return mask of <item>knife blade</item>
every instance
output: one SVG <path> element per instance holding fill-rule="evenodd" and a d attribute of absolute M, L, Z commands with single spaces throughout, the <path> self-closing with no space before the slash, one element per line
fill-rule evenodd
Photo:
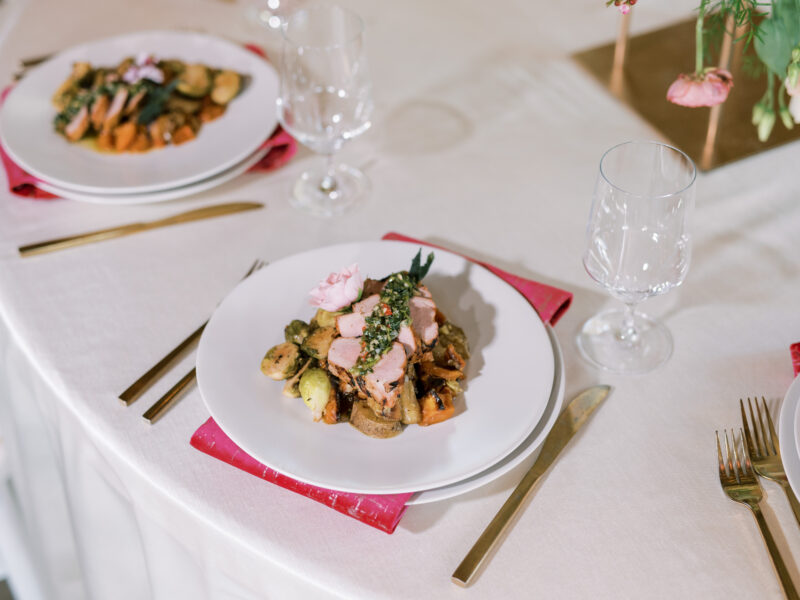
<path fill-rule="evenodd" d="M 235 202 L 202 207 L 153 221 L 129 224 L 36 243 L 19 247 L 19 254 L 24 257 L 70 248 L 80 245 L 117 238 L 136 233 L 162 227 L 230 214 L 254 209 L 263 208 L 264 204 L 252 202 Z"/>
<path fill-rule="evenodd" d="M 508 527 L 537 482 L 552 464 L 570 440 L 585 423 L 590 415 L 608 395 L 611 390 L 610 386 L 598 385 L 583 391 L 575 397 L 557 419 L 551 431 L 547 436 L 537 459 L 453 573 L 451 581 L 463 587 L 470 584 L 474 575 L 497 543 L 500 536 Z"/>

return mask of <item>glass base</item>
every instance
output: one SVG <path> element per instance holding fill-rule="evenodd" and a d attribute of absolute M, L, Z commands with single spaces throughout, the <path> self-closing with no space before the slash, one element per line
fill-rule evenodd
<path fill-rule="evenodd" d="M 624 340 L 621 334 L 625 313 L 621 310 L 611 310 L 596 315 L 585 322 L 577 338 L 577 343 L 582 356 L 593 365 L 609 371 L 625 374 L 640 374 L 649 372 L 663 364 L 670 358 L 673 348 L 672 336 L 665 326 L 649 317 L 639 313 L 635 313 L 634 322 L 637 334 L 634 339 Z"/>
<path fill-rule="evenodd" d="M 359 169 L 345 165 L 336 165 L 333 172 L 333 183 L 329 178 L 327 172 L 322 168 L 305 171 L 295 183 L 291 200 L 291 204 L 296 208 L 306 211 L 316 216 L 329 217 L 340 215 L 357 203 L 365 199 L 369 190 L 369 180 Z"/>

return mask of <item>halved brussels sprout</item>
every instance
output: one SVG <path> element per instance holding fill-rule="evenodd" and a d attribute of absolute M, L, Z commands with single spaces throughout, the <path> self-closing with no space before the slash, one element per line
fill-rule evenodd
<path fill-rule="evenodd" d="M 328 352 L 333 340 L 336 336 L 336 330 L 334 326 L 328 327 L 321 327 L 311 331 L 301 344 L 301 348 L 302 352 L 309 356 L 318 360 L 326 360 Z"/>
<path fill-rule="evenodd" d="M 300 378 L 299 387 L 300 394 L 305 404 L 311 409 L 314 420 L 316 421 L 321 419 L 326 406 L 331 398 L 331 394 L 335 392 L 326 371 L 320 368 L 312 368 L 307 370 Z"/>
<path fill-rule="evenodd" d="M 300 344 L 305 340 L 308 335 L 311 327 L 306 323 L 304 321 L 295 319 L 285 327 L 284 333 L 286 341 Z"/>
<path fill-rule="evenodd" d="M 275 346 L 268 350 L 261 362 L 261 369 L 263 373 L 272 379 L 277 380 L 284 380 L 294 375 L 299 369 L 301 362 L 300 350 L 296 344 L 289 342 L 285 342 Z"/>
<path fill-rule="evenodd" d="M 343 313 L 341 311 L 333 312 L 327 311 L 320 308 L 317 311 L 311 322 L 312 327 L 318 327 L 322 328 L 327 327 L 335 327 L 336 323 L 336 318 Z"/>

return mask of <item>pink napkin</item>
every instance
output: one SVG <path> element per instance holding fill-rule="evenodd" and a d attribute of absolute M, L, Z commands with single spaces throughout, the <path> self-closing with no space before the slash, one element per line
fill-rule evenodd
<path fill-rule="evenodd" d="M 790 348 L 794 373 L 797 377 L 800 373 L 800 342 L 791 345 Z"/>
<path fill-rule="evenodd" d="M 279 168 L 285 164 L 293 157 L 297 150 L 297 142 L 279 126 L 278 126 L 269 138 L 260 146 L 260 150 L 269 149 L 265 156 L 248 170 L 248 172 L 267 172 Z M 53 199 L 59 197 L 36 187 L 41 180 L 25 171 L 10 158 L 0 143 L 0 160 L 6 173 L 9 190 L 16 195 L 36 199 Z M 248 43 L 244 47 L 266 59 L 265 53 L 258 46 Z M 13 86 L 8 86 L 0 94 L 0 108 L 11 90 Z"/>
<path fill-rule="evenodd" d="M 323 504 L 371 526 L 391 534 L 395 529 L 405 510 L 405 503 L 414 494 L 372 495 L 355 494 L 321 488 L 294 480 L 262 464 L 241 450 L 210 417 L 192 436 L 190 444 L 199 450 L 258 477 Z M 489 269 L 517 289 L 530 303 L 544 321 L 554 324 L 567 309 L 572 299 L 571 293 L 508 273 L 488 264 L 473 261 Z M 433 245 L 394 233 L 389 233 L 382 239 L 409 241 L 416 245 Z"/>

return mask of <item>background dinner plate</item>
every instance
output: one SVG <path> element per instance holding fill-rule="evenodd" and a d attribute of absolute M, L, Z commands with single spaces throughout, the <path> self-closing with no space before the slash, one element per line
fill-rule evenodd
<path fill-rule="evenodd" d="M 95 194 L 144 193 L 178 187 L 207 178 L 241 162 L 258 149 L 277 124 L 275 105 L 278 87 L 278 75 L 269 64 L 251 51 L 231 42 L 200 33 L 152 31 L 125 35 L 84 44 L 62 52 L 29 72 L 9 94 L 0 113 L 0 135 L 4 148 L 15 162 L 30 173 L 58 187 Z M 60 83 L 67 78 L 75 61 L 86 61 L 98 66 L 115 65 L 125 58 L 145 51 L 159 58 L 172 58 L 206 64 L 212 67 L 233 69 L 252 78 L 250 83 L 231 103 L 223 116 L 212 122 L 204 124 L 196 140 L 177 146 L 169 146 L 143 153 L 100 153 L 79 144 L 71 143 L 53 130 L 53 119 L 57 113 L 50 100 Z"/>
<path fill-rule="evenodd" d="M 270 147 L 258 150 L 248 158 L 233 167 L 206 179 L 180 187 L 140 194 L 93 194 L 66 189 L 43 182 L 36 183 L 38 188 L 56 195 L 62 198 L 98 204 L 129 205 L 162 202 L 181 198 L 217 187 L 243 174 L 260 161 L 269 152 Z"/>
<path fill-rule="evenodd" d="M 308 320 L 315 310 L 308 303 L 308 290 L 327 275 L 357 261 L 364 276 L 380 277 L 408 267 L 418 247 L 411 243 L 382 241 L 337 245 L 305 252 L 271 264 L 239 284 L 216 310 L 202 336 L 197 357 L 197 381 L 208 410 L 227 435 L 251 456 L 280 472 L 321 487 L 359 493 L 402 493 L 442 487 L 478 474 L 507 456 L 529 436 L 546 410 L 554 378 L 554 351 L 544 326 L 523 295 L 484 268 L 449 252 L 435 249 L 436 259 L 425 281 L 442 311 L 467 332 L 473 354 L 467 366 L 465 393 L 457 398 L 455 418 L 430 427 L 409 426 L 400 436 L 386 440 L 371 439 L 346 424 L 331 426 L 313 422 L 303 401 L 282 396 L 282 384 L 266 378 L 258 368 L 266 349 L 283 340 L 283 328 L 294 318 Z"/>
<path fill-rule="evenodd" d="M 800 404 L 800 377 L 796 377 L 786 393 L 780 410 L 778 438 L 782 449 L 781 454 L 785 471 L 790 485 L 796 494 L 800 494 L 800 454 L 797 440 L 798 436 L 796 423 L 797 419 L 796 415 Z"/>
<path fill-rule="evenodd" d="M 553 347 L 555 363 L 553 386 L 547 407 L 540 421 L 528 437 L 509 455 L 483 472 L 447 486 L 423 491 L 413 496 L 407 501 L 406 505 L 424 504 L 448 499 L 468 492 L 488 484 L 524 462 L 531 464 L 537 458 L 544 440 L 552 428 L 563 407 L 565 387 L 564 371 L 562 350 L 551 326 L 545 325 Z"/>

